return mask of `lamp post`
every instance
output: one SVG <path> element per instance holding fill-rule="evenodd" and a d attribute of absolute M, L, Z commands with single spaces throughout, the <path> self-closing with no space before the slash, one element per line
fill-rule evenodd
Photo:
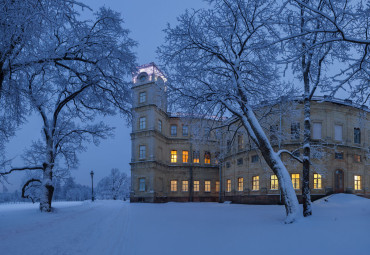
<path fill-rule="evenodd" d="M 94 172 L 92 171 L 90 172 L 92 184 L 92 196 L 91 200 L 94 201 L 94 195 L 93 184 L 93 180 Z"/>

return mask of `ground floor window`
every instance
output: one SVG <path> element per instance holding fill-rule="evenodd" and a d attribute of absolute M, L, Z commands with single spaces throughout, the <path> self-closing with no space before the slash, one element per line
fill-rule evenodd
<path fill-rule="evenodd" d="M 194 181 L 194 192 L 199 192 L 200 188 L 199 185 L 199 181 Z"/>
<path fill-rule="evenodd" d="M 259 176 L 253 176 L 252 179 L 252 190 L 259 190 Z"/>
<path fill-rule="evenodd" d="M 177 180 L 171 180 L 171 190 L 172 192 L 176 192 L 177 190 Z"/>
<path fill-rule="evenodd" d="M 211 181 L 205 181 L 205 192 L 211 192 Z"/>
<path fill-rule="evenodd" d="M 188 192 L 188 188 L 189 184 L 188 186 L 188 181 L 182 181 L 182 191 L 184 192 Z"/>
<path fill-rule="evenodd" d="M 241 177 L 239 178 L 238 179 L 238 191 L 243 191 L 243 178 Z"/>
<path fill-rule="evenodd" d="M 215 181 L 217 182 L 214 184 L 216 184 L 215 188 L 216 192 L 219 192 L 220 190 L 220 182 L 219 181 Z"/>
<path fill-rule="evenodd" d="M 322 189 L 322 178 L 320 174 L 314 174 L 314 189 Z"/>
<path fill-rule="evenodd" d="M 227 179 L 226 192 L 231 192 L 231 180 L 229 179 Z"/>
<path fill-rule="evenodd" d="M 298 174 L 293 174 L 291 175 L 293 187 L 295 189 L 299 189 L 300 187 L 300 175 Z"/>
<path fill-rule="evenodd" d="M 278 179 L 276 175 L 271 175 L 270 180 L 271 183 L 270 188 L 272 190 L 278 190 L 279 186 L 278 185 Z"/>
<path fill-rule="evenodd" d="M 145 191 L 145 178 L 139 178 L 139 191 Z"/>
<path fill-rule="evenodd" d="M 354 189 L 357 190 L 361 190 L 361 176 L 359 175 L 355 175 L 354 178 Z"/>

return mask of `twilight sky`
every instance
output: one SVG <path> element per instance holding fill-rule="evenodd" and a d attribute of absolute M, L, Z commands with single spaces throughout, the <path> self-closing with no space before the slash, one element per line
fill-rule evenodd
<path fill-rule="evenodd" d="M 151 62 L 158 62 L 156 58 L 156 48 L 164 42 L 164 34 L 162 31 L 166 26 L 167 23 L 176 24 L 176 18 L 187 9 L 198 9 L 207 5 L 202 0 L 143 0 L 139 1 L 135 0 L 80 0 L 95 10 L 104 5 L 112 9 L 121 13 L 125 22 L 124 27 L 131 31 L 131 37 L 140 44 L 136 49 L 139 65 Z M 118 168 L 128 174 L 130 173 L 131 144 L 130 135 L 131 128 L 119 116 L 102 119 L 108 124 L 116 127 L 115 138 L 102 141 L 98 148 L 92 144 L 88 146 L 88 150 L 80 155 L 80 164 L 77 170 L 72 170 L 72 175 L 78 183 L 90 185 L 91 181 L 89 173 L 92 169 L 95 173 L 95 183 L 105 176 L 109 174 L 111 168 Z M 13 166 L 23 166 L 20 156 L 25 149 L 31 144 L 32 140 L 36 140 L 41 139 L 41 122 L 38 116 L 30 116 L 28 122 L 21 127 L 16 136 L 8 143 L 6 152 L 7 156 L 14 159 Z M 9 176 L 8 180 L 10 183 L 7 187 L 10 192 L 20 188 L 21 182 L 23 177 L 23 173 L 16 173 Z M 91 11 L 85 10 L 83 16 L 87 17 L 91 17 Z"/>

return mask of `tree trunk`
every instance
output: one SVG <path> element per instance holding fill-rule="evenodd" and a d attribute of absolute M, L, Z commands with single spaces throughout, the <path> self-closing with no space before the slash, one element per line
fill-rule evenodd
<path fill-rule="evenodd" d="M 312 215 L 311 199 L 310 192 L 310 188 L 309 186 L 310 180 L 309 176 L 310 172 L 310 154 L 311 138 L 310 125 L 311 127 L 310 118 L 310 101 L 307 94 L 304 100 L 304 135 L 303 158 L 303 174 L 302 189 L 303 211 L 303 216 L 306 217 Z"/>
<path fill-rule="evenodd" d="M 52 170 L 50 166 L 45 166 L 47 167 L 44 167 L 43 177 L 41 189 L 40 200 L 40 211 L 43 212 L 51 212 L 51 205 L 54 188 L 52 184 Z"/>

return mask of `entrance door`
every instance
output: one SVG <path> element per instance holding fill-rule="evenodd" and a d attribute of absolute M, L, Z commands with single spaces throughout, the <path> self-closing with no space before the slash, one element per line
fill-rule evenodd
<path fill-rule="evenodd" d="M 344 175 L 342 170 L 336 170 L 335 172 L 334 189 L 334 193 L 343 193 L 344 191 Z"/>

